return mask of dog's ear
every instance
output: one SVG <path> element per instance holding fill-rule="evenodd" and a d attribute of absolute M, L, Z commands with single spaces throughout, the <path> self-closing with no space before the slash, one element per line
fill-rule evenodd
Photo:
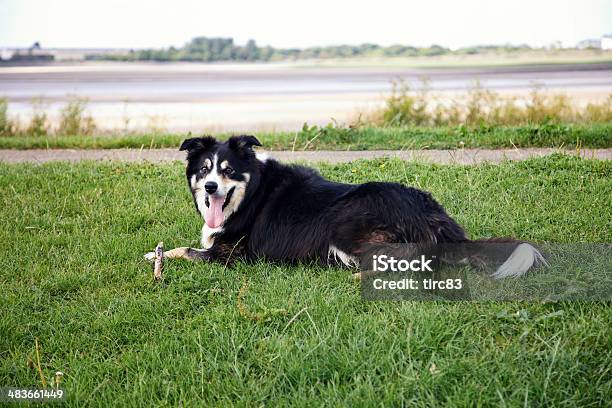
<path fill-rule="evenodd" d="M 252 149 L 253 146 L 263 146 L 256 137 L 251 135 L 242 135 L 240 136 L 234 136 L 229 139 L 228 142 L 229 147 L 234 150 L 248 149 Z"/>
<path fill-rule="evenodd" d="M 182 151 L 186 150 L 190 152 L 198 150 L 206 150 L 218 142 L 214 138 L 209 136 L 204 137 L 199 137 L 195 138 L 185 139 L 182 143 L 179 150 Z"/>

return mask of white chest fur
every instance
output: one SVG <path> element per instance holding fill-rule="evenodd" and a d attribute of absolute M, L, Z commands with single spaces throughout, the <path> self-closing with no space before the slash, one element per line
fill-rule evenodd
<path fill-rule="evenodd" d="M 202 231 L 201 240 L 201 244 L 203 249 L 208 249 L 213 246 L 214 240 L 213 234 L 222 231 L 222 227 L 214 228 L 210 228 L 205 222 Z"/>

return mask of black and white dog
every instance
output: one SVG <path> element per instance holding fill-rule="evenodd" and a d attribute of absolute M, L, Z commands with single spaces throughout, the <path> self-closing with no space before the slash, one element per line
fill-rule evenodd
<path fill-rule="evenodd" d="M 262 146 L 254 136 L 235 136 L 222 143 L 211 137 L 192 138 L 184 141 L 179 149 L 188 151 L 186 174 L 188 184 L 197 210 L 204 220 L 201 241 L 202 249 L 183 247 L 166 251 L 164 257 L 226 262 L 235 257 L 285 262 L 315 262 L 356 267 L 361 254 L 368 245 L 384 243 L 425 243 L 429 244 L 491 242 L 492 240 L 470 241 L 463 230 L 427 192 L 395 183 L 372 182 L 358 185 L 343 184 L 326 180 L 314 170 L 299 165 L 287 165 L 255 153 L 252 146 Z M 495 277 L 519 276 L 545 260 L 534 246 L 523 241 L 503 239 L 492 241 L 512 243 L 512 251 L 504 256 L 508 259 L 497 270 Z M 144 256 L 150 260 L 154 258 L 152 251 Z"/>

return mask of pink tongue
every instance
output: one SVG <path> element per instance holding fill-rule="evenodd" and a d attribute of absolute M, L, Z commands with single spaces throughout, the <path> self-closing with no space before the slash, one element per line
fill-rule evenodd
<path fill-rule="evenodd" d="M 209 202 L 210 206 L 205 212 L 205 220 L 207 225 L 211 228 L 216 228 L 220 226 L 223 221 L 223 217 L 222 208 L 225 198 L 223 197 L 209 196 Z"/>

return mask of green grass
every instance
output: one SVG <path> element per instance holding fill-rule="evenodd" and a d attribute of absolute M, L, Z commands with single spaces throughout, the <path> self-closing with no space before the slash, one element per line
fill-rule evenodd
<path fill-rule="evenodd" d="M 141 259 L 160 239 L 169 247 L 197 244 L 201 225 L 184 182 L 182 163 L 162 165 L 83 162 L 79 164 L 0 165 L 0 241 L 0 385 L 41 387 L 41 380 L 27 358 L 35 359 L 35 338 L 42 346 L 41 367 L 49 383 L 57 369 L 65 373 L 62 385 L 68 391 L 68 406 L 169 406 L 236 405 L 361 406 L 383 405 L 516 406 L 606 406 L 612 391 L 612 311 L 609 303 L 562 302 L 556 303 L 501 302 L 363 302 L 349 271 L 331 268 L 239 263 L 233 267 L 178 261 L 167 263 L 164 284 L 153 284 L 150 265 Z M 326 176 L 341 181 L 393 180 L 428 189 L 474 237 L 511 236 L 547 242 L 610 242 L 612 237 L 612 163 L 556 155 L 540 159 L 474 167 L 442 166 L 386 160 L 319 166 Z"/>
<path fill-rule="evenodd" d="M 454 127 L 410 127 L 388 128 L 372 127 L 354 128 L 330 125 L 324 127 L 314 126 L 306 126 L 299 132 L 260 132 L 256 134 L 267 150 L 356 150 L 439 149 L 476 148 L 551 147 L 565 147 L 608 148 L 612 147 L 612 124 L 593 124 L 587 125 L 575 124 L 573 125 L 542 125 L 507 127 L 490 127 L 470 128 L 462 126 Z M 48 136 L 32 137 L 22 136 L 0 137 L 0 149 L 43 149 L 66 148 L 93 149 L 128 148 L 177 148 L 188 135 L 182 134 L 164 135 L 149 135 L 77 136 Z M 224 139 L 227 133 L 218 137 Z"/>

